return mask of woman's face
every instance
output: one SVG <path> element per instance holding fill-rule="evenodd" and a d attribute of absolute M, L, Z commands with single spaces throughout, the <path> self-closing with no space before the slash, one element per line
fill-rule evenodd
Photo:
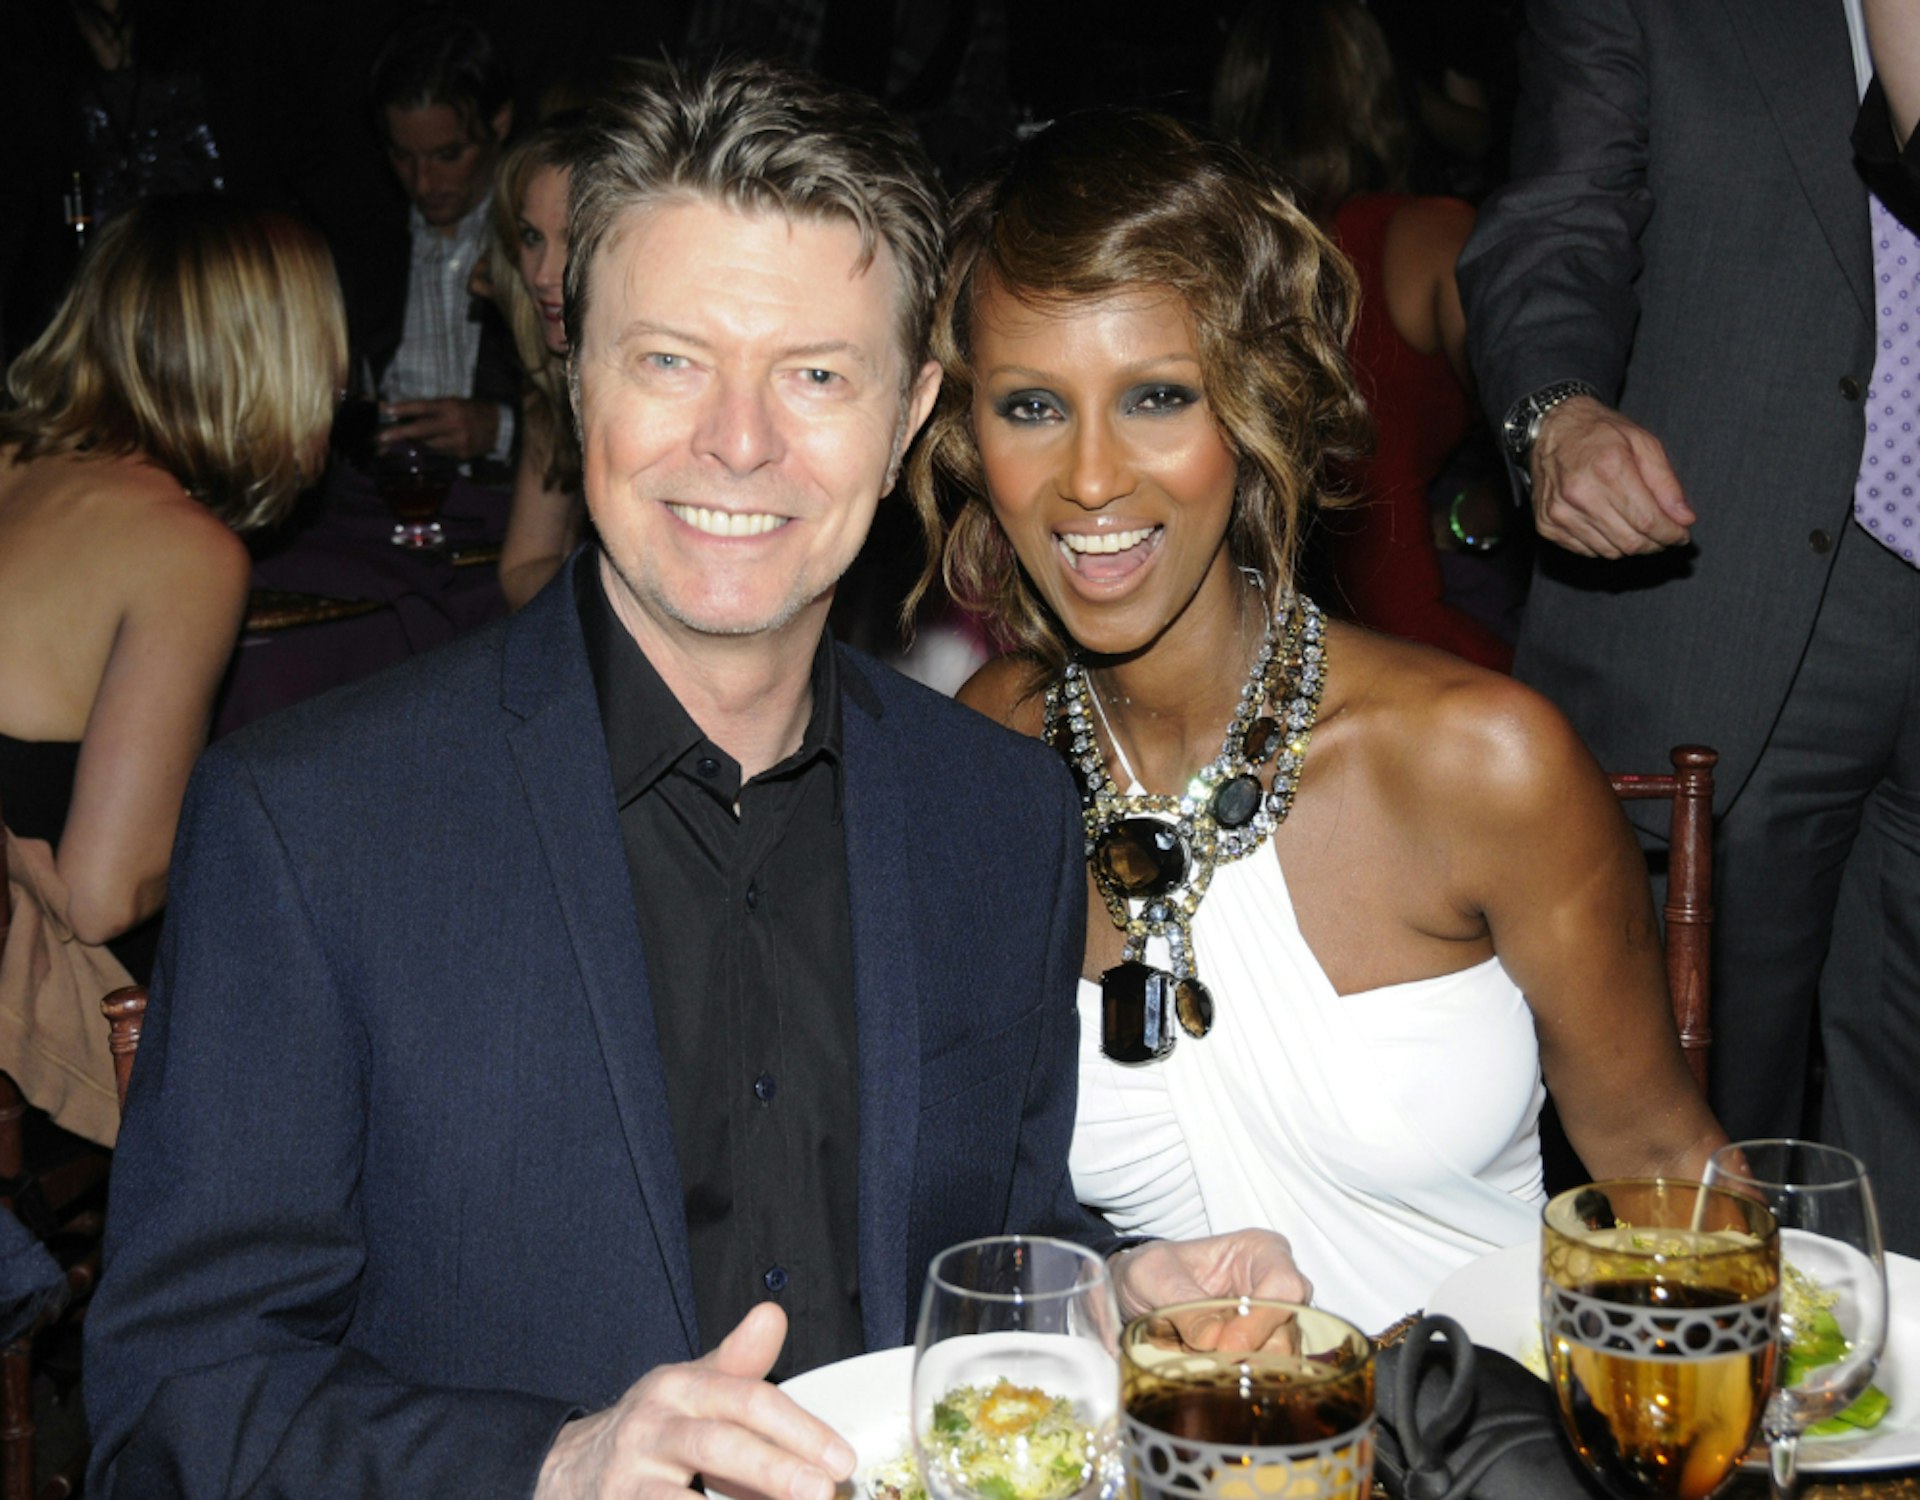
<path fill-rule="evenodd" d="M 546 344 L 551 353 L 562 356 L 568 351 L 563 318 L 563 284 L 568 255 L 567 220 L 568 169 L 551 166 L 538 166 L 528 179 L 518 220 L 520 245 L 518 271 L 536 306 Z"/>
<path fill-rule="evenodd" d="M 1229 587 L 1233 575 L 1226 541 L 1238 464 L 1203 395 L 1201 358 L 1185 302 L 1175 293 L 1153 288 L 1030 306 L 988 285 L 976 296 L 973 327 L 973 423 L 991 505 L 1035 588 L 1080 646 L 1098 655 L 1125 655 L 1160 639 L 1210 579 Z"/>

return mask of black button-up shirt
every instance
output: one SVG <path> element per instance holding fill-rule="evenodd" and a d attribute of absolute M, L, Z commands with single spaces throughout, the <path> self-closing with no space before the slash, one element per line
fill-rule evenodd
<path fill-rule="evenodd" d="M 799 750 L 742 786 L 739 764 L 692 720 L 612 611 L 595 560 L 576 569 L 577 601 L 604 726 L 659 1043 L 684 1197 L 697 1314 L 704 1344 L 715 1346 L 756 1301 L 778 1300 L 792 1325 L 774 1380 L 864 1349 L 857 1274 L 858 1102 L 849 897 L 840 804 L 842 794 L 840 692 L 831 642 L 824 636 L 812 666 L 812 712 Z"/>

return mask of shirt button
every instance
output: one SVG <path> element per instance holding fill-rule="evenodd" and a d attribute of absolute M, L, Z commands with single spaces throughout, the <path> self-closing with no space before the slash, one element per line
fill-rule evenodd
<path fill-rule="evenodd" d="M 715 758 L 708 756 L 700 759 L 696 764 L 696 769 L 701 778 L 712 779 L 719 775 L 720 767 L 719 763 Z"/>
<path fill-rule="evenodd" d="M 750 883 L 745 892 L 745 905 L 749 911 L 757 910 L 758 900 L 757 884 Z"/>
<path fill-rule="evenodd" d="M 788 1282 L 788 1274 L 784 1267 L 776 1265 L 766 1271 L 763 1277 L 763 1283 L 769 1291 L 777 1294 L 785 1288 Z"/>
<path fill-rule="evenodd" d="M 1863 387 L 1859 379 L 1847 374 L 1839 379 L 1839 390 L 1844 399 L 1851 401 L 1859 401 L 1863 393 Z"/>
<path fill-rule="evenodd" d="M 755 1096 L 761 1103 L 770 1103 L 777 1091 L 776 1079 L 769 1072 L 763 1072 L 755 1080 L 752 1087 Z"/>
<path fill-rule="evenodd" d="M 1823 555 L 1830 551 L 1832 544 L 1832 536 L 1826 529 L 1816 529 L 1809 535 L 1809 544 L 1812 551 L 1816 554 Z"/>

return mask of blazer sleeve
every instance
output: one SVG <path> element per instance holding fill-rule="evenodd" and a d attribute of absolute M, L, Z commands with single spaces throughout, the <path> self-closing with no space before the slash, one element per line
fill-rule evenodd
<path fill-rule="evenodd" d="M 1010 1231 L 1070 1239 L 1106 1255 L 1137 1241 L 1118 1235 L 1100 1215 L 1077 1202 L 1068 1163 L 1077 1099 L 1079 1028 L 1077 989 L 1085 949 L 1086 873 L 1080 805 L 1063 763 L 1055 763 L 1051 780 L 1055 858 L 1042 1025 L 1024 1098 L 1024 1114 L 1007 1222 Z"/>
<path fill-rule="evenodd" d="M 1469 357 L 1485 409 L 1496 427 L 1518 399 L 1558 380 L 1584 379 L 1611 401 L 1617 399 L 1639 311 L 1634 284 L 1642 263 L 1638 240 L 1654 207 L 1647 174 L 1649 151 L 1649 84 L 1644 35 L 1630 0 L 1530 0 L 1521 50 L 1522 91 L 1515 118 L 1512 178 L 1485 203 L 1457 268 L 1467 318 Z"/>
<path fill-rule="evenodd" d="M 342 983 L 323 950 L 301 870 L 238 754 L 217 745 L 205 755 L 189 789 L 173 868 L 166 933 L 116 1159 L 103 1281 L 86 1323 L 85 1397 L 94 1443 L 87 1493 L 99 1497 L 308 1496 L 326 1494 L 527 1497 L 556 1429 L 574 1412 L 567 1403 L 504 1390 L 424 1388 L 399 1378 L 354 1344 L 357 1292 L 367 1260 L 359 1192 L 368 1088 L 369 1049 Z"/>

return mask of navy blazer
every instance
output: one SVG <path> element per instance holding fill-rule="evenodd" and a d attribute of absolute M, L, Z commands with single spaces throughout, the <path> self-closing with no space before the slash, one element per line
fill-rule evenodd
<path fill-rule="evenodd" d="M 116 1159 L 105 1276 L 87 1323 L 86 1399 L 95 1439 L 91 1495 L 527 1496 L 555 1430 L 571 1413 L 606 1405 L 655 1364 L 689 1358 L 726 1331 L 697 1328 L 675 1150 L 602 728 L 567 575 L 515 619 L 219 742 L 204 755 L 187 797 L 155 990 Z M 1074 1199 L 1066 1166 L 1075 1095 L 1075 984 L 1084 943 L 1084 869 L 1077 801 L 1057 756 L 851 653 L 842 651 L 846 841 L 853 937 L 859 1076 L 845 1081 L 859 1120 L 859 1284 L 869 1347 L 907 1342 L 927 1259 L 945 1245 L 983 1234 L 1028 1230 L 1112 1243 Z"/>

